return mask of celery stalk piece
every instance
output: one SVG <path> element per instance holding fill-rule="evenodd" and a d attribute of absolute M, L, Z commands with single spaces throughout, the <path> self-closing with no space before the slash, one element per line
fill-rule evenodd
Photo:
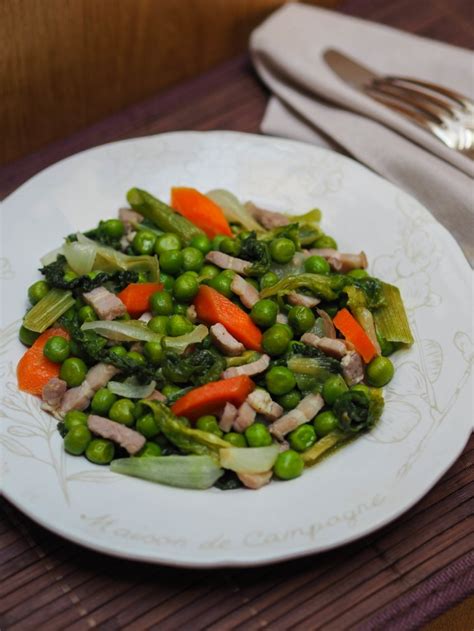
<path fill-rule="evenodd" d="M 70 291 L 59 289 L 51 289 L 25 316 L 23 324 L 28 329 L 38 333 L 42 333 L 70 308 L 75 304 L 75 300 Z"/>
<path fill-rule="evenodd" d="M 337 445 L 348 439 L 348 435 L 338 431 L 333 431 L 320 439 L 311 447 L 306 451 L 301 454 L 301 455 L 306 467 L 314 465 L 320 458 Z"/>
<path fill-rule="evenodd" d="M 379 334 L 384 337 L 387 341 L 402 343 L 408 345 L 412 345 L 414 341 L 399 289 L 392 285 L 384 283 L 382 285 L 384 304 L 373 312 L 376 328 Z"/>

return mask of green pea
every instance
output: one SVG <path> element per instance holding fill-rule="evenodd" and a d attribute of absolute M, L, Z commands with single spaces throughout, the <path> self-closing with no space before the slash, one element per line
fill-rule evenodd
<path fill-rule="evenodd" d="M 356 391 L 361 392 L 367 396 L 369 399 L 370 397 L 370 388 L 367 386 L 363 384 L 356 384 L 349 389 L 352 391 Z"/>
<path fill-rule="evenodd" d="M 169 317 L 167 330 L 169 335 L 173 337 L 177 337 L 183 335 L 192 331 L 194 327 L 192 323 L 184 316 L 175 314 Z"/>
<path fill-rule="evenodd" d="M 43 298 L 44 298 L 49 291 L 49 286 L 45 280 L 39 280 L 32 284 L 28 289 L 28 297 L 32 305 L 36 304 Z"/>
<path fill-rule="evenodd" d="M 360 279 L 367 278 L 369 275 L 367 271 L 363 269 L 353 269 L 355 270 L 351 270 L 346 274 L 349 276 L 356 279 Z"/>
<path fill-rule="evenodd" d="M 317 239 L 314 244 L 314 248 L 317 249 L 337 249 L 337 244 L 335 240 L 331 237 L 327 235 L 323 235 Z"/>
<path fill-rule="evenodd" d="M 331 410 L 320 412 L 314 419 L 313 423 L 316 433 L 318 437 L 322 437 L 337 429 L 338 427 L 338 421 L 336 416 Z"/>
<path fill-rule="evenodd" d="M 159 262 L 160 268 L 166 273 L 176 276 L 182 271 L 184 262 L 183 258 L 183 254 L 181 250 L 170 250 L 162 253 L 159 258 Z"/>
<path fill-rule="evenodd" d="M 278 311 L 278 307 L 276 303 L 269 299 L 262 299 L 255 303 L 251 310 L 250 315 L 252 319 L 258 326 L 267 328 L 272 326 L 275 324 Z"/>
<path fill-rule="evenodd" d="M 146 442 L 143 448 L 137 453 L 135 457 L 144 458 L 154 457 L 158 457 L 162 455 L 162 451 L 160 446 L 153 442 Z"/>
<path fill-rule="evenodd" d="M 387 356 L 391 355 L 396 349 L 395 345 L 394 343 L 387 340 L 381 335 L 377 332 L 377 339 L 379 343 L 381 350 L 381 352 L 384 357 Z"/>
<path fill-rule="evenodd" d="M 186 316 L 188 311 L 189 305 L 178 303 L 176 303 L 174 307 L 174 314 Z"/>
<path fill-rule="evenodd" d="M 262 447 L 271 445 L 273 441 L 270 433 L 267 427 L 262 423 L 256 422 L 251 425 L 245 430 L 244 434 L 248 444 L 251 447 Z"/>
<path fill-rule="evenodd" d="M 286 366 L 274 366 L 265 374 L 265 379 L 268 392 L 275 395 L 283 395 L 288 393 L 295 388 L 296 382 L 294 374 Z"/>
<path fill-rule="evenodd" d="M 36 332 L 30 330 L 23 326 L 21 326 L 19 332 L 19 338 L 22 344 L 26 346 L 31 346 L 36 340 L 40 334 Z"/>
<path fill-rule="evenodd" d="M 180 276 L 176 279 L 173 291 L 174 296 L 177 301 L 187 303 L 191 302 L 196 295 L 198 291 L 199 287 L 199 283 L 197 279 L 189 273 L 185 273 Z"/>
<path fill-rule="evenodd" d="M 198 249 L 193 247 L 187 247 L 182 250 L 183 264 L 183 269 L 186 271 L 194 271 L 199 272 L 202 267 L 204 260 L 204 256 L 202 252 Z"/>
<path fill-rule="evenodd" d="M 173 384 L 166 384 L 161 390 L 162 394 L 166 397 L 170 397 L 175 394 L 181 390 L 181 387 Z"/>
<path fill-rule="evenodd" d="M 244 435 L 236 432 L 229 432 L 223 436 L 223 439 L 228 442 L 235 447 L 247 447 L 247 442 Z"/>
<path fill-rule="evenodd" d="M 304 424 L 293 430 L 289 435 L 289 441 L 291 448 L 296 451 L 300 452 L 304 451 L 312 446 L 316 441 L 316 434 L 315 430 L 313 426 L 308 424 Z"/>
<path fill-rule="evenodd" d="M 129 360 L 136 364 L 140 366 L 142 366 L 146 365 L 146 360 L 144 356 L 140 353 L 136 351 L 129 351 L 126 356 Z"/>
<path fill-rule="evenodd" d="M 98 319 L 96 314 L 94 310 L 91 306 L 86 305 L 86 306 L 81 307 L 78 313 L 80 321 L 83 322 L 90 322 L 95 321 Z"/>
<path fill-rule="evenodd" d="M 231 298 L 233 295 L 231 288 L 233 278 L 224 272 L 220 272 L 216 277 L 212 278 L 209 284 L 211 287 L 228 298 Z"/>
<path fill-rule="evenodd" d="M 119 423 L 129 426 L 133 425 L 135 420 L 134 415 L 134 403 L 129 399 L 122 398 L 114 402 L 109 411 L 108 415 L 110 419 Z"/>
<path fill-rule="evenodd" d="M 103 439 L 92 439 L 86 449 L 85 454 L 87 459 L 94 464 L 103 465 L 109 464 L 113 460 L 115 453 L 115 449 L 114 445 L 111 441 Z"/>
<path fill-rule="evenodd" d="M 147 413 L 136 420 L 136 430 L 147 438 L 152 438 L 159 434 L 159 428 L 152 413 Z"/>
<path fill-rule="evenodd" d="M 167 328 L 168 316 L 164 315 L 159 315 L 155 316 L 148 321 L 147 326 L 155 333 L 162 335 L 167 335 Z"/>
<path fill-rule="evenodd" d="M 54 336 L 48 339 L 43 349 L 43 354 L 46 358 L 55 363 L 61 363 L 65 361 L 70 354 L 70 345 L 68 341 L 64 337 L 60 336 Z"/>
<path fill-rule="evenodd" d="M 211 264 L 207 264 L 202 267 L 200 274 L 201 278 L 204 279 L 209 280 L 216 277 L 220 272 L 219 268 Z"/>
<path fill-rule="evenodd" d="M 273 272 L 267 272 L 261 277 L 260 282 L 260 289 L 264 289 L 273 286 L 279 281 L 279 277 Z"/>
<path fill-rule="evenodd" d="M 111 407 L 117 400 L 117 396 L 106 388 L 100 388 L 94 395 L 91 402 L 91 408 L 94 413 L 99 415 L 106 416 L 109 412 Z"/>
<path fill-rule="evenodd" d="M 173 299 L 170 293 L 166 291 L 160 291 L 153 293 L 149 300 L 150 308 L 154 316 L 161 315 L 171 315 L 173 312 Z"/>
<path fill-rule="evenodd" d="M 182 244 L 181 240 L 179 236 L 173 233 L 165 233 L 159 236 L 156 240 L 155 246 L 155 250 L 156 254 L 160 255 L 167 251 L 179 250 L 182 248 Z"/>
<path fill-rule="evenodd" d="M 145 343 L 144 348 L 144 353 L 146 357 L 152 364 L 156 365 L 160 365 L 163 358 L 163 350 L 160 342 L 149 341 Z"/>
<path fill-rule="evenodd" d="M 145 230 L 140 230 L 135 235 L 131 244 L 134 251 L 139 255 L 150 255 L 154 253 L 155 244 L 156 240 L 156 236 L 153 232 Z"/>
<path fill-rule="evenodd" d="M 66 271 L 63 276 L 63 280 L 68 283 L 78 278 L 78 275 L 74 272 L 70 270 L 68 271 Z"/>
<path fill-rule="evenodd" d="M 126 356 L 127 352 L 126 348 L 120 345 L 115 345 L 109 349 L 109 353 L 114 355 L 118 357 L 122 357 Z"/>
<path fill-rule="evenodd" d="M 166 291 L 170 292 L 172 291 L 174 286 L 174 281 L 175 283 L 173 276 L 167 274 L 160 271 L 160 282 L 163 286 Z"/>
<path fill-rule="evenodd" d="M 87 424 L 88 415 L 82 411 L 76 410 L 71 410 L 65 414 L 64 419 L 64 423 L 65 427 L 68 431 L 75 427 L 80 426 L 86 426 Z"/>
<path fill-rule="evenodd" d="M 64 439 L 64 447 L 67 452 L 73 455 L 82 455 L 86 450 L 92 438 L 90 430 L 84 425 L 78 425 L 71 428 L 65 436 Z"/>
<path fill-rule="evenodd" d="M 339 396 L 345 392 L 348 391 L 348 387 L 345 382 L 341 375 L 331 375 L 325 382 L 323 386 L 322 393 L 323 397 L 325 401 L 328 405 L 332 405 Z"/>
<path fill-rule="evenodd" d="M 279 397 L 278 397 L 277 401 L 285 410 L 289 410 L 293 409 L 297 406 L 301 399 L 301 394 L 297 390 L 293 390 L 289 392 Z"/>
<path fill-rule="evenodd" d="M 123 236 L 124 232 L 124 224 L 118 219 L 111 219 L 105 221 L 101 223 L 100 227 L 105 234 L 109 237 L 113 239 L 119 239 Z"/>
<path fill-rule="evenodd" d="M 207 415 L 201 417 L 197 419 L 196 424 L 196 428 L 203 431 L 212 433 L 222 438 L 223 433 L 218 424 L 216 417 L 211 415 Z"/>
<path fill-rule="evenodd" d="M 271 241 L 269 247 L 271 256 L 274 261 L 281 264 L 285 264 L 289 262 L 293 257 L 296 251 L 295 244 L 289 239 L 283 237 L 281 238 L 277 238 Z"/>
<path fill-rule="evenodd" d="M 383 386 L 390 382 L 394 374 L 394 368 L 393 364 L 389 358 L 380 356 L 372 360 L 368 365 L 366 370 L 367 374 L 367 379 L 370 384 L 371 385 L 378 388 Z"/>
<path fill-rule="evenodd" d="M 304 462 L 299 453 L 292 449 L 286 451 L 279 454 L 274 466 L 274 472 L 276 476 L 282 480 L 290 480 L 298 477 L 302 474 L 304 467 Z"/>
<path fill-rule="evenodd" d="M 77 387 L 84 381 L 87 371 L 87 367 L 84 361 L 77 357 L 68 357 L 62 364 L 59 376 L 67 383 L 68 387 Z"/>
<path fill-rule="evenodd" d="M 263 335 L 262 344 L 265 352 L 272 356 L 282 355 L 287 350 L 291 337 L 286 326 L 281 324 L 277 323 L 265 331 Z"/>
<path fill-rule="evenodd" d="M 318 274 L 328 274 L 330 271 L 330 266 L 327 260 L 321 256 L 314 255 L 307 258 L 304 265 L 305 271 L 309 273 Z"/>
<path fill-rule="evenodd" d="M 237 239 L 229 237 L 225 237 L 219 244 L 219 250 L 222 252 L 231 256 L 238 256 L 240 252 L 241 248 L 241 242 Z"/>
<path fill-rule="evenodd" d="M 190 244 L 191 247 L 195 248 L 201 252 L 205 255 L 211 250 L 211 241 L 206 235 L 202 234 L 203 235 L 197 235 L 192 238 Z"/>
<path fill-rule="evenodd" d="M 220 250 L 220 244 L 223 239 L 227 238 L 227 235 L 217 235 L 212 239 L 211 246 L 211 250 L 216 251 L 216 250 Z"/>
<path fill-rule="evenodd" d="M 315 317 L 312 311 L 308 307 L 302 306 L 293 306 L 288 313 L 288 323 L 297 335 L 301 335 L 313 327 L 315 323 Z"/>

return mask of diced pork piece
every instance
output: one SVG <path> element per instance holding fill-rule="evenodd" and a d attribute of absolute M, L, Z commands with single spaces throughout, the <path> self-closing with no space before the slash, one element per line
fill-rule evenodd
<path fill-rule="evenodd" d="M 243 433 L 254 421 L 256 416 L 256 412 L 252 406 L 246 401 L 238 408 L 237 415 L 233 423 L 233 429 L 237 432 Z"/>
<path fill-rule="evenodd" d="M 119 215 L 119 219 L 125 224 L 126 228 L 132 224 L 140 223 L 143 219 L 143 216 L 137 212 L 131 209 L 127 208 L 120 208 L 118 213 Z"/>
<path fill-rule="evenodd" d="M 275 228 L 284 226 L 289 224 L 289 219 L 284 214 L 267 210 L 256 206 L 256 205 L 251 202 L 247 202 L 245 206 L 256 220 L 265 228 L 268 230 Z"/>
<path fill-rule="evenodd" d="M 244 485 L 246 487 L 253 490 L 257 490 L 266 485 L 270 482 L 272 475 L 272 471 L 261 473 L 237 473 L 237 475 L 240 480 Z"/>
<path fill-rule="evenodd" d="M 161 393 L 160 391 L 155 389 L 147 398 L 146 396 L 146 400 L 153 401 L 157 401 L 164 402 L 167 400 L 166 396 Z"/>
<path fill-rule="evenodd" d="M 270 357 L 264 353 L 258 360 L 242 366 L 228 368 L 223 372 L 222 377 L 226 379 L 242 375 L 246 375 L 250 376 L 258 374 L 265 371 L 268 367 L 270 362 Z"/>
<path fill-rule="evenodd" d="M 119 369 L 109 364 L 100 363 L 90 368 L 82 385 L 67 390 L 62 399 L 59 412 L 63 417 L 69 410 L 83 410 L 87 408 L 96 391 L 105 386 L 111 378 L 119 372 Z"/>
<path fill-rule="evenodd" d="M 355 351 L 350 351 L 341 359 L 342 374 L 346 382 L 349 387 L 361 383 L 364 379 L 364 365 L 361 356 Z"/>
<path fill-rule="evenodd" d="M 147 311 L 148 312 L 144 312 L 139 318 L 139 321 L 141 321 L 145 323 L 147 323 L 153 318 L 152 313 Z"/>
<path fill-rule="evenodd" d="M 283 441 L 279 443 L 279 453 L 282 453 L 290 449 L 290 445 L 288 441 L 284 440 Z"/>
<path fill-rule="evenodd" d="M 190 305 L 187 309 L 186 313 L 186 317 L 193 323 L 195 323 L 197 319 L 197 313 L 196 309 L 194 305 Z"/>
<path fill-rule="evenodd" d="M 327 312 L 321 309 L 317 309 L 318 315 L 322 318 L 323 322 L 324 336 L 332 339 L 336 339 L 336 331 L 333 323 L 331 318 Z"/>
<path fill-rule="evenodd" d="M 247 401 L 253 408 L 256 412 L 264 416 L 269 420 L 273 421 L 280 417 L 283 413 L 283 408 L 277 403 L 273 401 L 269 393 L 265 390 L 258 388 L 247 397 Z"/>
<path fill-rule="evenodd" d="M 67 389 L 67 383 L 63 380 L 53 376 L 44 386 L 42 392 L 42 398 L 43 402 L 41 406 L 43 410 L 50 412 L 56 416 L 60 407 L 62 399 Z"/>
<path fill-rule="evenodd" d="M 311 255 L 316 255 L 324 257 L 328 262 L 333 270 L 344 273 L 354 269 L 363 269 L 367 268 L 368 264 L 367 258 L 364 252 L 362 250 L 359 254 L 343 253 L 333 249 L 326 248 L 324 249 L 313 249 L 306 251 Z"/>
<path fill-rule="evenodd" d="M 245 350 L 243 344 L 233 337 L 221 323 L 216 323 L 210 327 L 210 335 L 212 340 L 222 353 L 228 356 L 240 356 Z"/>
<path fill-rule="evenodd" d="M 97 415 L 89 415 L 87 424 L 90 431 L 104 438 L 114 441 L 127 450 L 129 454 L 134 455 L 145 445 L 146 440 L 144 436 L 138 432 L 127 427 L 122 424 Z"/>
<path fill-rule="evenodd" d="M 238 409 L 234 405 L 229 402 L 227 402 L 221 415 L 219 422 L 219 426 L 221 430 L 227 433 L 231 431 L 234 422 L 237 416 Z"/>
<path fill-rule="evenodd" d="M 206 255 L 206 259 L 220 268 L 234 271 L 245 276 L 252 264 L 248 261 L 231 256 L 219 251 L 211 251 Z"/>
<path fill-rule="evenodd" d="M 282 313 L 278 313 L 275 321 L 281 324 L 288 324 L 288 318 L 286 314 Z"/>
<path fill-rule="evenodd" d="M 288 294 L 287 298 L 289 303 L 295 306 L 303 306 L 308 307 L 310 310 L 320 303 L 319 299 L 315 297 L 302 294 L 295 291 L 293 291 Z"/>
<path fill-rule="evenodd" d="M 337 359 L 341 359 L 347 352 L 347 348 L 344 340 L 322 337 L 315 334 L 307 332 L 301 337 L 301 341 L 320 350 L 326 354 Z"/>
<path fill-rule="evenodd" d="M 255 303 L 259 301 L 260 298 L 258 290 L 252 285 L 240 276 L 237 273 L 232 280 L 231 285 L 231 290 L 237 295 L 238 295 L 243 305 L 249 309 L 253 307 Z"/>
<path fill-rule="evenodd" d="M 123 302 L 114 294 L 104 287 L 97 287 L 91 291 L 83 294 L 83 298 L 87 304 L 91 306 L 101 320 L 112 320 L 125 314 L 126 312 L 126 308 Z"/>
<path fill-rule="evenodd" d="M 324 401 L 320 394 L 310 394 L 300 401 L 296 408 L 281 417 L 270 426 L 270 431 L 279 441 L 283 440 L 284 436 L 301 425 L 309 422 L 321 410 L 324 405 Z"/>

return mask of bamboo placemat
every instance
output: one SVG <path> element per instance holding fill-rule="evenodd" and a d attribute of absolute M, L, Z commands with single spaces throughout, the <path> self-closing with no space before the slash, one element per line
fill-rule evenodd
<path fill-rule="evenodd" d="M 52 534 L 30 521 L 5 500 L 0 500 L 0 628 L 9 630 L 40 629 L 161 629 L 257 629 L 268 626 L 272 629 L 391 630 L 418 629 L 472 594 L 474 581 L 473 489 L 474 485 L 474 437 L 460 458 L 426 497 L 399 519 L 373 535 L 329 553 L 262 568 L 206 571 L 174 569 L 118 560 L 82 548 Z M 230 129 L 256 133 L 268 98 L 252 72 L 247 57 L 231 61 L 205 75 L 155 97 L 0 170 L 0 200 L 41 169 L 66 156 L 95 145 L 122 138 L 181 129 Z M 341 11 L 467 47 L 474 41 L 470 0 L 397 1 L 388 3 L 372 0 L 348 0 L 341 5 Z M 468 608 L 464 607 L 463 627 L 446 617 L 446 628 L 464 631 Z M 474 628 L 474 618 L 465 629 Z"/>

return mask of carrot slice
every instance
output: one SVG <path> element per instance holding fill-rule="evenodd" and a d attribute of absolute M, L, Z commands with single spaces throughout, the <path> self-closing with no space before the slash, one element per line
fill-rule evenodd
<path fill-rule="evenodd" d="M 377 350 L 369 337 L 362 327 L 347 309 L 343 307 L 336 315 L 333 319 L 334 326 L 343 334 L 346 339 L 354 345 L 355 349 L 362 357 L 365 363 L 369 363 L 377 353 Z"/>
<path fill-rule="evenodd" d="M 54 336 L 61 336 L 69 340 L 69 334 L 64 330 L 60 328 L 49 329 L 41 334 L 31 347 L 25 353 L 20 360 L 17 367 L 17 372 L 18 386 L 20 390 L 36 395 L 41 395 L 43 388 L 50 379 L 59 376 L 60 368 L 60 364 L 53 363 L 43 355 L 43 349 L 48 339 Z"/>
<path fill-rule="evenodd" d="M 171 189 L 171 206 L 178 212 L 204 231 L 210 239 L 217 235 L 225 235 L 232 236 L 232 232 L 221 208 L 212 200 L 193 188 L 181 187 L 175 187 Z"/>
<path fill-rule="evenodd" d="M 171 407 L 174 414 L 178 416 L 184 416 L 191 420 L 195 420 L 203 415 L 217 413 L 229 402 L 238 407 L 242 404 L 255 387 L 253 382 L 246 374 L 228 379 L 209 383 L 192 390 L 176 401 Z"/>
<path fill-rule="evenodd" d="M 149 299 L 154 293 L 163 289 L 163 285 L 159 283 L 151 283 L 131 283 L 116 296 L 124 303 L 130 316 L 135 318 L 140 316 L 145 312 L 149 310 Z"/>
<path fill-rule="evenodd" d="M 199 320 L 209 325 L 220 323 L 226 328 L 228 332 L 243 344 L 246 348 L 258 351 L 261 351 L 262 333 L 246 313 L 227 298 L 212 288 L 202 284 L 194 300 L 194 304 L 197 314 Z"/>

